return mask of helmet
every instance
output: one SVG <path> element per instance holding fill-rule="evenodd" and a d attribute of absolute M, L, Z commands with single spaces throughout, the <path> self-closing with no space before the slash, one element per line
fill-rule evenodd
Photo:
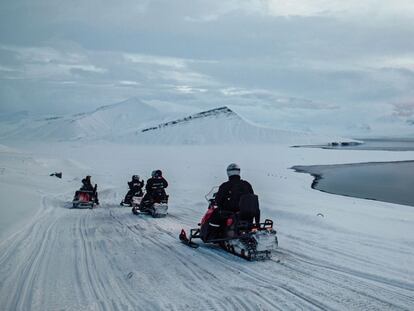
<path fill-rule="evenodd" d="M 160 170 L 156 170 L 154 174 L 154 177 L 162 177 L 162 171 Z"/>
<path fill-rule="evenodd" d="M 240 169 L 239 165 L 235 164 L 236 163 L 232 163 L 227 166 L 227 173 L 228 177 L 236 175 L 240 176 Z"/>
<path fill-rule="evenodd" d="M 139 181 L 140 177 L 139 175 L 133 175 L 132 178 L 133 181 Z"/>
<path fill-rule="evenodd" d="M 85 179 L 90 180 L 91 178 L 90 174 L 89 176 L 88 174 Z"/>

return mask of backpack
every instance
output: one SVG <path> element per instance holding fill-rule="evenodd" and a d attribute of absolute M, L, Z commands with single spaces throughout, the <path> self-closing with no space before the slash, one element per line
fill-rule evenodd
<path fill-rule="evenodd" d="M 241 182 L 234 183 L 229 190 L 227 196 L 226 208 L 230 211 L 236 212 L 240 210 L 239 205 L 241 196 L 245 194 L 245 193 L 242 180 Z"/>

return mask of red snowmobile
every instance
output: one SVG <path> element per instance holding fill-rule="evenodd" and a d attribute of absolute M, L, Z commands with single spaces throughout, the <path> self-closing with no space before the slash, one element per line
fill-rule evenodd
<path fill-rule="evenodd" d="M 205 243 L 217 244 L 227 251 L 234 254 L 251 261 L 269 259 L 272 255 L 272 251 L 276 249 L 278 245 L 278 240 L 274 229 L 272 220 L 267 219 L 262 223 L 253 225 L 251 221 L 240 220 L 239 213 L 226 213 L 222 211 L 220 217 L 225 220 L 219 226 L 215 220 L 213 222 L 214 214 L 218 212 L 215 197 L 218 188 L 216 186 L 206 195 L 206 199 L 209 203 L 207 211 L 199 224 L 199 228 L 191 229 L 188 237 L 186 231 L 182 229 L 179 237 L 182 242 L 190 247 L 197 248 L 199 245 L 192 240 L 196 239 L 200 239 Z M 258 209 L 258 200 L 256 195 L 248 194 L 247 200 L 242 200 L 251 204 L 257 204 Z"/>
<path fill-rule="evenodd" d="M 75 192 L 74 199 L 73 198 L 72 204 L 73 208 L 87 208 L 92 209 L 96 203 L 97 202 L 96 197 L 97 186 L 96 184 L 93 191 L 83 190 L 81 189 Z"/>

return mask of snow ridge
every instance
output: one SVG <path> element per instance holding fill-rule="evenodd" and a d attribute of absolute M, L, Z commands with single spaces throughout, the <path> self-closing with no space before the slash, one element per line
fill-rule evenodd
<path fill-rule="evenodd" d="M 226 106 L 222 106 L 224 107 L 221 107 L 205 111 L 176 120 L 163 123 L 162 123 L 157 126 L 146 128 L 141 130 L 141 132 L 145 132 L 153 130 L 156 130 L 165 127 L 176 125 L 198 119 L 202 118 L 213 117 L 225 116 L 228 117 L 237 117 L 239 116 Z"/>

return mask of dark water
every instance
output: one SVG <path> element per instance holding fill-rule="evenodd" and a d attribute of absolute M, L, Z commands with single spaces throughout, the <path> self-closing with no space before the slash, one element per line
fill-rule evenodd
<path fill-rule="evenodd" d="M 414 138 L 398 139 L 369 139 L 359 138 L 355 139 L 363 142 L 362 143 L 346 142 L 334 142 L 328 143 L 324 145 L 313 145 L 293 146 L 296 147 L 318 148 L 329 149 L 354 150 L 374 150 L 397 151 L 414 151 Z"/>
<path fill-rule="evenodd" d="M 292 167 L 297 171 L 312 174 L 315 178 L 311 187 L 329 193 L 388 202 L 414 206 L 414 161 L 404 161 L 400 162 L 392 162 L 370 163 L 335 165 L 301 166 Z"/>

